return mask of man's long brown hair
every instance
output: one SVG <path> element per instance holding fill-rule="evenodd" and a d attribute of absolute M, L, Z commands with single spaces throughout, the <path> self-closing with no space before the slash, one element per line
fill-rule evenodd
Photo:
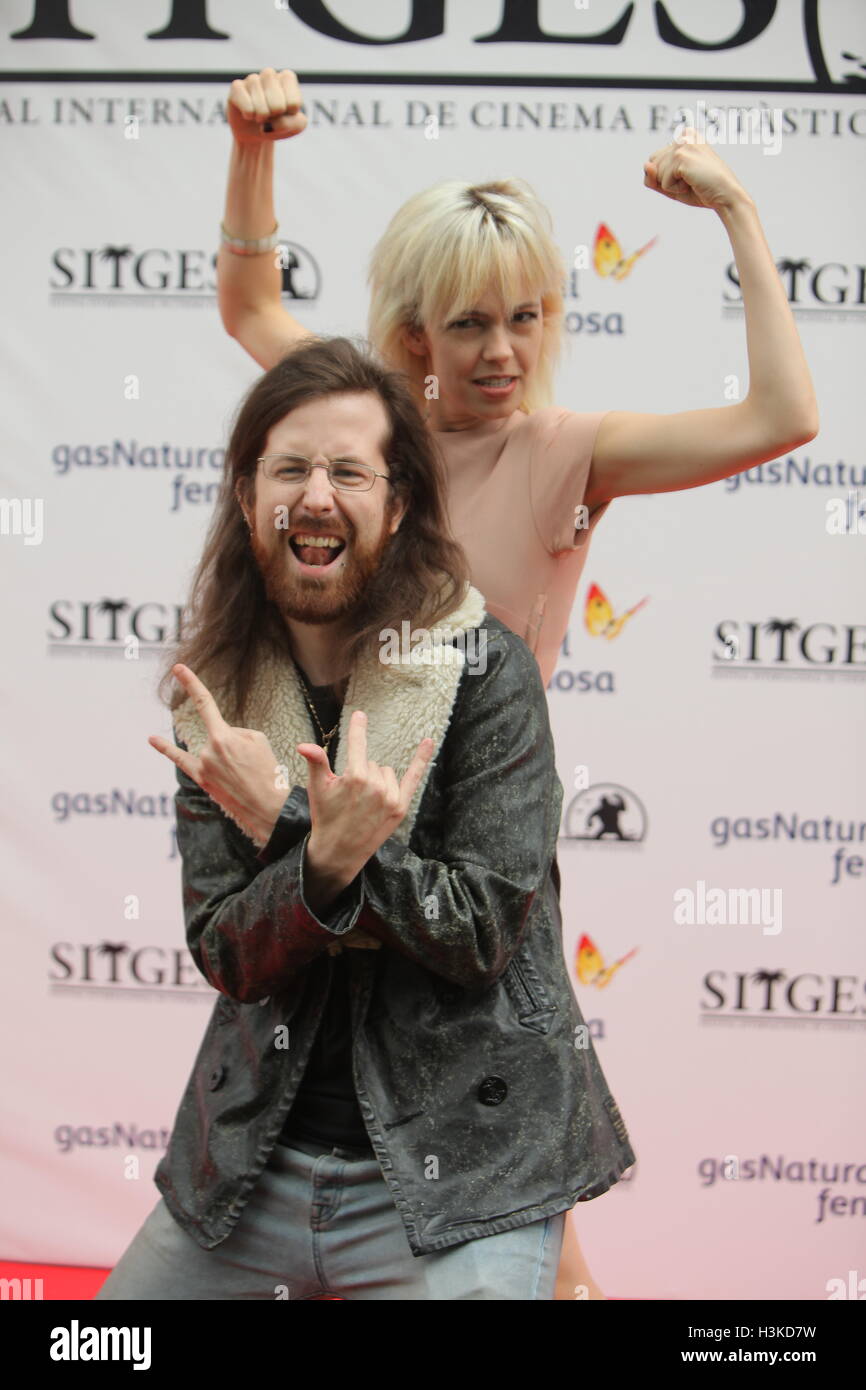
<path fill-rule="evenodd" d="M 414 401 L 405 373 L 382 366 L 364 339 L 360 348 L 346 336 L 306 338 L 253 384 L 237 410 L 225 459 L 224 472 L 202 556 L 194 575 L 181 626 L 181 638 L 158 677 L 158 696 L 173 711 L 187 696 L 169 672 L 176 661 L 185 664 L 224 699 L 220 711 L 230 723 L 244 727 L 247 700 L 253 686 L 258 658 L 267 650 L 289 651 L 289 633 L 276 606 L 267 596 L 237 492 L 254 506 L 257 465 L 270 429 L 301 404 L 339 392 L 373 392 L 382 400 L 391 426 L 383 451 L 394 486 L 387 507 L 389 515 L 398 496 L 406 501 L 406 511 L 355 614 L 355 628 L 345 647 L 350 663 L 377 646 L 382 628 L 400 629 L 402 620 L 431 629 L 462 601 L 470 577 L 466 555 L 449 530 L 446 502 L 446 478 L 436 447 Z"/>

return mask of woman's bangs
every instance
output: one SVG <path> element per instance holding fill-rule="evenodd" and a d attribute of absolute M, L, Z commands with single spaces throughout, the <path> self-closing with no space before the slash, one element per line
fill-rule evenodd
<path fill-rule="evenodd" d="M 534 248 L 512 244 L 506 247 L 500 240 L 484 239 L 468 246 L 455 246 L 444 260 L 433 283 L 428 282 L 423 313 L 424 323 L 437 322 L 441 328 L 477 304 L 478 300 L 490 292 L 494 293 L 499 303 L 511 312 L 527 298 L 542 297 L 548 278 L 540 258 Z"/>

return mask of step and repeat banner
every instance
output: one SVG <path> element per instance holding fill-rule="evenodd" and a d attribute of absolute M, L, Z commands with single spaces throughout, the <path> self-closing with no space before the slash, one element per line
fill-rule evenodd
<path fill-rule="evenodd" d="M 214 270 L 230 143 L 223 108 L 230 80 L 269 65 L 299 72 L 310 124 L 274 152 L 287 308 L 318 333 L 365 333 L 367 257 L 389 218 L 410 195 L 445 178 L 525 177 L 549 208 L 570 276 L 556 402 L 569 409 L 671 412 L 724 405 L 748 391 L 746 324 L 730 242 L 715 213 L 678 204 L 644 187 L 643 162 L 685 122 L 697 125 L 753 197 L 805 348 L 820 403 L 820 434 L 806 446 L 710 487 L 616 499 L 595 533 L 548 698 L 565 795 L 560 844 L 566 957 L 583 1012 L 638 1157 L 616 1188 L 571 1215 L 595 1276 L 608 1295 L 645 1299 L 818 1299 L 866 1296 L 866 1148 L 863 1125 L 866 625 L 863 391 L 866 320 L 863 155 L 866 138 L 866 9 L 856 0 L 594 1 L 422 0 L 121 0 L 3 0 L 0 132 L 4 177 L 2 543 L 5 631 L 4 1095 L 1 1258 L 111 1266 L 159 1197 L 151 1181 L 215 997 L 185 949 L 171 764 L 146 742 L 171 725 L 154 692 L 159 659 L 173 640 L 216 494 L 231 414 L 260 369 L 220 325 Z M 575 257 L 602 237 L 619 244 L 615 258 Z"/>

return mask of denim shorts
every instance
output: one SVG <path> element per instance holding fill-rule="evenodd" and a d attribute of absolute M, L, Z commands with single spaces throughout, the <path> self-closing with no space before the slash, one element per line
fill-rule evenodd
<path fill-rule="evenodd" d="M 292 1141 L 291 1147 L 278 1143 L 230 1234 L 218 1246 L 206 1251 L 176 1223 L 161 1197 L 96 1296 L 96 1300 L 190 1300 L 263 1299 L 301 1301 L 333 1296 L 348 1300 L 553 1300 L 567 1212 L 419 1257 L 412 1254 L 406 1232 L 376 1159 L 350 1147 Z"/>

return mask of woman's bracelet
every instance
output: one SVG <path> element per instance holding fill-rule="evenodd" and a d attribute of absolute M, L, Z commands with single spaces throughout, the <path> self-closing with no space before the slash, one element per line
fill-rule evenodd
<path fill-rule="evenodd" d="M 221 242 L 226 245 L 228 249 L 236 254 L 244 256 L 263 254 L 271 250 L 276 246 L 279 239 L 278 232 L 278 223 L 276 223 L 272 233 L 266 237 L 250 239 L 243 239 L 235 237 L 229 233 L 225 226 L 224 222 L 220 222 Z"/>

